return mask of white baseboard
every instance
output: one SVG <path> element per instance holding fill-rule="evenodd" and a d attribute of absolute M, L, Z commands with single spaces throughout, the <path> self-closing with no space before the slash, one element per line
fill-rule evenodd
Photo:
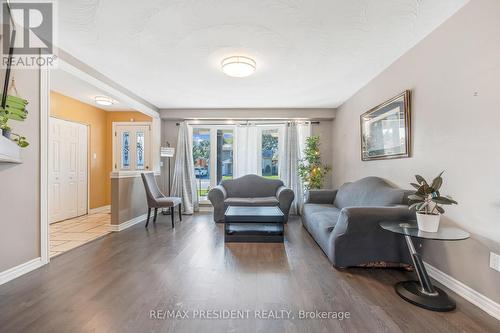
<path fill-rule="evenodd" d="M 0 285 L 1 285 L 21 276 L 38 268 L 44 265 L 41 258 L 39 257 L 4 271 L 0 273 Z"/>
<path fill-rule="evenodd" d="M 484 311 L 495 318 L 500 320 L 500 305 L 487 297 L 452 277 L 429 264 L 424 262 L 425 267 L 429 275 L 433 278 L 440 283 L 453 291 L 468 301 L 477 306 Z"/>
<path fill-rule="evenodd" d="M 110 231 L 115 232 L 123 231 L 124 230 L 134 225 L 142 222 L 146 220 L 147 218 L 147 214 L 144 214 L 125 222 L 118 225 L 110 225 Z M 159 209 L 157 213 L 157 215 L 161 215 L 161 209 Z M 150 222 L 154 218 L 154 213 L 152 213 Z"/>
<path fill-rule="evenodd" d="M 124 230 L 132 226 L 141 222 L 145 221 L 147 217 L 147 214 L 144 214 L 125 222 L 118 225 L 110 225 L 110 231 L 115 232 L 123 231 Z"/>
<path fill-rule="evenodd" d="M 107 212 L 110 210 L 110 205 L 106 205 L 106 206 L 99 207 L 91 209 L 90 208 L 88 213 L 89 215 L 98 213 Z"/>

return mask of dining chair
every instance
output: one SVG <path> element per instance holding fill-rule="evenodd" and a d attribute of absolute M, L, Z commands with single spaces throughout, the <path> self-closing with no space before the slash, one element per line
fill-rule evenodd
<path fill-rule="evenodd" d="M 179 218 L 182 222 L 182 201 L 180 197 L 166 197 L 160 190 L 156 181 L 155 175 L 152 171 L 148 173 L 142 173 L 141 175 L 145 188 L 147 198 L 148 210 L 147 219 L 145 227 L 147 228 L 149 223 L 151 213 L 151 209 L 154 208 L 154 212 L 153 223 L 156 223 L 158 208 L 169 208 L 171 217 L 172 228 L 174 228 L 175 211 L 174 210 L 177 205 L 178 207 Z"/>

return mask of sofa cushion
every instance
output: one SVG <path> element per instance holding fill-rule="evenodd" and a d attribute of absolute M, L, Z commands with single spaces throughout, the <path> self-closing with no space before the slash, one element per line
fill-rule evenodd
<path fill-rule="evenodd" d="M 264 206 L 275 206 L 279 205 L 279 203 L 278 199 L 274 196 L 272 197 L 259 197 L 253 198 L 253 202 L 255 205 Z"/>
<path fill-rule="evenodd" d="M 340 214 L 340 210 L 332 205 L 326 204 L 305 204 L 303 210 L 303 220 L 307 221 L 309 231 L 317 230 L 322 233 L 327 232 L 331 232 L 334 228 L 338 220 Z"/>
<path fill-rule="evenodd" d="M 225 198 L 224 202 L 226 205 L 241 206 L 275 206 L 279 205 L 279 200 L 275 197 L 267 197 L 249 198 L 231 197 L 226 199 Z"/>
<path fill-rule="evenodd" d="M 325 253 L 329 253 L 330 241 L 331 234 L 337 223 L 340 214 L 340 210 L 330 204 L 305 204 L 303 210 L 303 218 L 302 216 L 303 223 L 306 228 Z"/>
<path fill-rule="evenodd" d="M 337 193 L 334 203 L 335 206 L 340 209 L 347 207 L 385 206 L 400 204 L 404 204 L 406 199 L 405 197 L 406 191 L 401 189 L 395 188 L 382 178 L 374 177 L 368 177 L 351 183 L 347 183 L 341 186 Z"/>
<path fill-rule="evenodd" d="M 250 198 L 231 197 L 224 200 L 224 203 L 228 205 L 243 206 L 249 206 L 253 205 L 253 199 L 251 198 Z"/>

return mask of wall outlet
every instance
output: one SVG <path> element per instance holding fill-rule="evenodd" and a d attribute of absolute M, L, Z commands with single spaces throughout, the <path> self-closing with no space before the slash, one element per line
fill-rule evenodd
<path fill-rule="evenodd" d="M 493 252 L 490 252 L 490 268 L 494 269 L 495 270 L 500 272 L 500 255 Z"/>

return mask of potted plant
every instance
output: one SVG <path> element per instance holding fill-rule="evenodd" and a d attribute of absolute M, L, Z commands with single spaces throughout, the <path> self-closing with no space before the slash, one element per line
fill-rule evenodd
<path fill-rule="evenodd" d="M 427 232 L 437 232 L 439 227 L 440 217 L 445 211 L 441 205 L 448 205 L 457 204 L 457 202 L 448 196 L 442 196 L 439 190 L 441 188 L 443 181 L 442 177 L 443 171 L 435 178 L 430 185 L 422 176 L 416 174 L 417 183 L 410 183 L 417 191 L 413 194 L 408 196 L 409 202 L 409 209 L 416 208 L 417 223 L 420 230 Z"/>
<path fill-rule="evenodd" d="M 7 95 L 5 107 L 0 107 L 0 126 L 1 134 L 5 137 L 15 142 L 19 147 L 24 148 L 28 146 L 29 144 L 25 137 L 19 134 L 12 133 L 11 128 L 8 124 L 9 120 L 22 121 L 26 120 L 28 113 L 26 108 L 28 101 L 16 96 Z M 0 93 L 0 99 L 2 96 Z"/>
<path fill-rule="evenodd" d="M 311 136 L 306 139 L 306 146 L 304 150 L 304 158 L 299 161 L 299 175 L 303 182 L 306 190 L 313 189 L 321 189 L 323 185 L 326 174 L 330 171 L 330 167 L 326 165 L 322 164 L 319 146 L 320 146 L 320 136 Z"/>
<path fill-rule="evenodd" d="M 7 122 L 8 122 L 8 118 L 0 115 L 0 127 L 1 135 L 2 135 L 8 139 L 10 139 L 11 129 L 8 125 Z"/>

